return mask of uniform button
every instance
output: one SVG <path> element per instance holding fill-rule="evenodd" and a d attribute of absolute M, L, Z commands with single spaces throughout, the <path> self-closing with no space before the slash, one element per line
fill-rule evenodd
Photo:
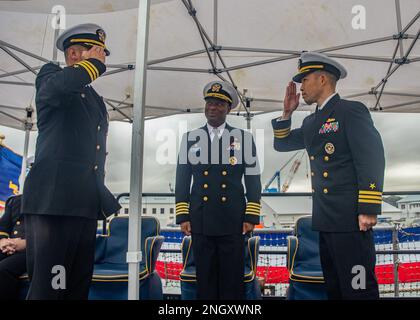
<path fill-rule="evenodd" d="M 322 191 L 326 194 L 328 193 L 328 189 L 326 188 Z"/>
<path fill-rule="evenodd" d="M 222 184 L 221 186 L 224 190 L 226 188 L 226 184 Z"/>
<path fill-rule="evenodd" d="M 99 125 L 98 124 L 97 130 L 100 131 L 101 130 L 101 126 Z"/>
<path fill-rule="evenodd" d="M 227 175 L 227 171 L 222 171 L 222 175 L 225 176 Z"/>
<path fill-rule="evenodd" d="M 204 171 L 204 175 L 207 176 L 209 174 L 208 171 Z"/>
<path fill-rule="evenodd" d="M 16 225 L 20 225 L 21 223 L 22 222 L 18 221 L 17 220 Z"/>
<path fill-rule="evenodd" d="M 18 231 L 14 231 L 13 234 L 16 235 L 18 234 Z"/>
<path fill-rule="evenodd" d="M 312 193 L 316 192 L 314 191 L 316 190 L 312 189 Z"/>
<path fill-rule="evenodd" d="M 208 188 L 208 184 L 204 184 L 203 186 L 206 190 Z"/>
<path fill-rule="evenodd" d="M 328 176 L 328 172 L 324 172 L 323 175 L 324 178 L 327 178 Z"/>
<path fill-rule="evenodd" d="M 221 200 L 222 202 L 226 202 L 227 198 L 226 197 L 222 197 Z"/>
<path fill-rule="evenodd" d="M 98 168 L 98 166 L 96 164 L 94 167 L 95 172 Z"/>
<path fill-rule="evenodd" d="M 204 196 L 203 199 L 204 201 L 208 201 L 208 197 L 206 196 Z"/>
<path fill-rule="evenodd" d="M 81 97 L 84 98 L 85 98 L 85 94 L 83 93 L 81 93 Z"/>
<path fill-rule="evenodd" d="M 314 176 L 314 172 L 311 172 L 311 176 Z"/>
<path fill-rule="evenodd" d="M 327 156 L 325 156 L 324 159 L 324 161 L 327 161 L 325 162 L 329 161 L 329 157 Z"/>
<path fill-rule="evenodd" d="M 100 150 L 100 145 L 97 145 L 96 148 L 98 150 Z"/>
<path fill-rule="evenodd" d="M 315 159 L 314 156 L 311 156 L 310 159 L 311 160 L 313 161 Z"/>

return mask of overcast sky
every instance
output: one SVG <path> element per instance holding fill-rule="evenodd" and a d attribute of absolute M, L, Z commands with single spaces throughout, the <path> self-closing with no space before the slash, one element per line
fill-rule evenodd
<path fill-rule="evenodd" d="M 374 113 L 373 117 L 375 125 L 380 132 L 384 143 L 386 159 L 385 191 L 420 190 L 420 137 L 419 133 L 420 119 L 420 114 Z M 204 125 L 205 121 L 204 115 L 192 115 L 174 116 L 146 121 L 145 135 L 144 170 L 144 177 L 143 192 L 169 192 L 169 184 L 174 185 L 176 164 L 162 164 L 162 157 L 175 161 L 180 134 L 188 128 L 188 130 Z M 125 192 L 129 191 L 129 182 L 131 147 L 131 125 L 118 122 L 111 122 L 108 139 L 108 150 L 109 154 L 106 167 L 106 179 L 108 187 L 115 193 Z M 272 146 L 273 142 L 270 120 L 281 113 L 270 113 L 254 117 L 252 121 L 252 129 L 259 129 L 258 137 L 260 160 L 263 164 L 262 182 L 263 186 L 270 178 L 295 152 L 281 153 L 274 151 Z M 308 161 L 305 153 L 302 164 L 291 185 L 289 192 L 305 192 L 310 191 L 310 180 L 308 176 Z M 24 134 L 20 131 L 0 126 L 0 133 L 6 134 L 6 144 L 18 153 L 23 153 Z M 246 124 L 242 116 L 229 116 L 228 121 L 233 126 L 245 128 Z M 293 127 L 300 126 L 302 119 L 309 113 L 303 112 L 296 112 L 293 118 Z M 36 133 L 31 138 L 29 155 L 34 154 Z M 282 181 L 286 177 L 290 169 L 290 164 L 282 171 Z M 169 152 L 163 152 L 169 146 Z"/>

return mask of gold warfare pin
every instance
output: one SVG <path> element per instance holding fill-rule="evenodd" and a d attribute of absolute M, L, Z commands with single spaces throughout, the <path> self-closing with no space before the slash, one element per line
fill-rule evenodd
<path fill-rule="evenodd" d="M 236 157 L 233 156 L 229 158 L 229 163 L 232 165 L 236 165 L 238 161 Z"/>
<path fill-rule="evenodd" d="M 335 146 L 331 143 L 327 143 L 325 146 L 325 152 L 330 155 L 334 153 L 335 151 Z"/>

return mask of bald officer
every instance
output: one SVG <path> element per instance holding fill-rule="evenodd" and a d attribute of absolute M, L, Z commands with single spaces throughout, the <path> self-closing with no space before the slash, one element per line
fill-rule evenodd
<path fill-rule="evenodd" d="M 375 275 L 375 249 L 372 227 L 377 223 L 377 215 L 381 214 L 382 194 L 385 164 L 383 147 L 380 135 L 375 128 L 369 112 L 365 105 L 359 102 L 341 99 L 336 90 L 336 82 L 346 76 L 347 72 L 341 64 L 323 54 L 311 52 L 301 54 L 298 73 L 292 80 L 301 84 L 300 90 L 304 101 L 309 104 L 317 103 L 316 112 L 305 118 L 300 128 L 291 130 L 291 116 L 298 106 L 300 94 L 296 94 L 296 86 L 291 81 L 286 90 L 283 114 L 281 118 L 271 120 L 274 131 L 274 149 L 283 152 L 306 148 L 310 159 L 313 193 L 313 229 L 320 232 L 320 257 L 329 299 L 375 299 L 379 297 L 377 281 Z M 358 285 L 354 278 L 358 276 L 362 278 Z"/>
<path fill-rule="evenodd" d="M 35 161 L 25 183 L 22 201 L 22 211 L 25 215 L 27 243 L 27 258 L 28 272 L 31 282 L 27 299 L 87 299 L 93 268 L 97 219 L 103 219 L 119 210 L 120 206 L 114 197 L 104 184 L 104 169 L 106 153 L 106 139 L 108 128 L 108 115 L 103 100 L 90 85 L 106 71 L 105 56 L 110 54 L 105 45 L 105 32 L 100 26 L 93 24 L 82 24 L 67 30 L 57 39 L 57 48 L 64 52 L 67 67 L 61 68 L 52 62 L 44 65 L 37 76 L 36 83 L 36 99 L 38 135 L 36 147 Z"/>
<path fill-rule="evenodd" d="M 186 235 L 192 235 L 192 246 L 196 267 L 198 299 L 244 299 L 244 235 L 252 231 L 259 222 L 261 205 L 260 206 L 261 189 L 260 174 L 254 141 L 250 133 L 233 127 L 226 123 L 226 115 L 239 104 L 236 90 L 228 82 L 216 81 L 206 85 L 203 91 L 207 123 L 201 128 L 191 131 L 184 135 L 179 156 L 176 177 L 176 221 Z M 244 177 L 246 194 L 242 181 Z"/>

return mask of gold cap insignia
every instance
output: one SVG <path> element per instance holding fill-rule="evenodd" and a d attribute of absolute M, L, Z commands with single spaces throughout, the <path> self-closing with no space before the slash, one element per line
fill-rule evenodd
<path fill-rule="evenodd" d="M 219 92 L 220 88 L 221 90 L 221 85 L 219 84 L 213 84 L 211 88 L 212 92 Z"/>
<path fill-rule="evenodd" d="M 98 36 L 100 41 L 104 43 L 105 43 L 106 35 L 104 30 L 100 29 L 99 28 L 96 32 Z"/>

